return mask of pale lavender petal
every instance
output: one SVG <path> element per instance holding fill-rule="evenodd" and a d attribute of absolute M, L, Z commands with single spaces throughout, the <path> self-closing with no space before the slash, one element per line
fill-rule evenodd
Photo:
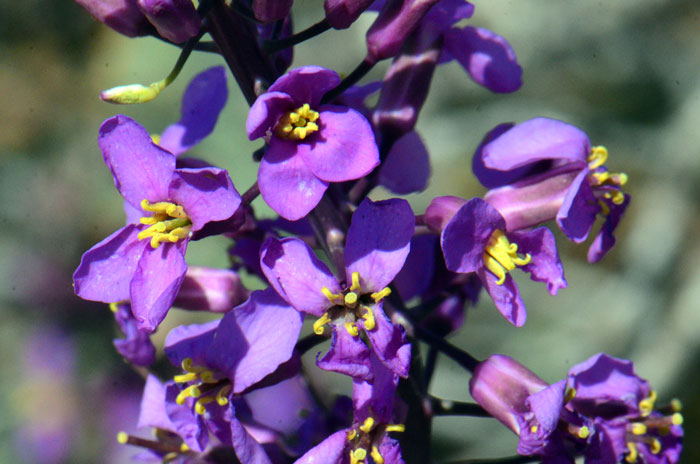
<path fill-rule="evenodd" d="M 507 131 L 514 127 L 515 123 L 502 123 L 490 130 L 484 137 L 475 151 L 472 161 L 472 171 L 482 185 L 487 188 L 491 189 L 510 184 L 519 179 L 524 177 L 531 172 L 533 166 L 527 165 L 520 168 L 506 171 L 487 168 L 484 164 L 483 155 L 483 147 L 500 136 Z"/>
<path fill-rule="evenodd" d="M 365 199 L 353 214 L 347 236 L 345 252 L 346 276 L 348 282 L 352 282 L 352 275 L 355 271 L 359 273 L 362 290 L 366 292 L 376 292 L 387 286 L 401 269 L 410 250 L 410 243 L 415 227 L 415 216 L 407 201 L 400 199 L 393 199 L 375 202 Z"/>
<path fill-rule="evenodd" d="M 321 99 L 325 93 L 339 84 L 341 80 L 339 75 L 335 71 L 317 66 L 306 66 L 294 69 L 279 78 L 268 90 L 268 92 L 281 92 L 291 96 L 297 106 L 300 106 L 306 103 L 310 105 L 312 109 L 316 109 Z"/>
<path fill-rule="evenodd" d="M 330 348 L 323 358 L 319 359 L 320 352 L 316 358 L 316 363 L 318 367 L 325 370 L 344 374 L 356 379 L 372 382 L 374 378 L 370 357 L 370 351 L 360 338 L 351 336 L 344 326 L 334 326 Z"/>
<path fill-rule="evenodd" d="M 231 217 L 237 210 L 241 202 L 241 198 L 234 186 L 228 174 L 225 170 L 217 168 L 202 168 L 198 169 L 176 169 L 169 187 L 169 198 L 183 207 L 186 213 L 192 222 L 192 232 L 197 231 L 209 222 L 225 220 Z"/>
<path fill-rule="evenodd" d="M 341 289 L 334 276 L 325 264 L 315 256 L 312 250 L 302 240 L 295 238 L 287 238 L 280 240 L 270 237 L 263 244 L 260 255 L 261 267 L 268 280 L 279 294 L 283 298 L 298 310 L 318 316 L 322 315 L 332 305 L 326 296 L 321 291 L 324 286 L 335 294 L 340 293 Z"/>
<path fill-rule="evenodd" d="M 166 392 L 165 387 L 156 376 L 149 374 L 147 378 L 143 393 L 137 428 L 145 427 L 158 428 L 169 431 L 175 432 L 174 428 L 166 412 L 165 407 Z"/>
<path fill-rule="evenodd" d="M 411 356 L 411 345 L 406 340 L 404 329 L 399 325 L 394 325 L 384 312 L 380 303 L 372 306 L 375 322 L 375 328 L 371 330 L 365 329 L 373 348 L 379 359 L 385 366 L 398 375 L 407 379 L 410 366 Z M 358 322 L 358 325 L 364 327 L 364 320 Z"/>
<path fill-rule="evenodd" d="M 485 248 L 494 230 L 505 230 L 505 222 L 501 215 L 491 206 L 480 198 L 474 198 L 462 206 L 443 230 L 441 237 L 441 244 L 447 268 L 454 272 L 473 272 L 483 267 L 483 256 Z"/>
<path fill-rule="evenodd" d="M 530 274 L 532 280 L 546 283 L 550 294 L 555 295 L 560 288 L 566 288 L 567 284 L 564 274 L 564 269 L 558 254 L 555 237 L 551 231 L 545 227 L 541 227 L 533 230 L 517 232 L 511 232 L 507 234 L 510 241 L 518 245 L 518 254 L 531 254 L 531 262 L 520 269 Z"/>
<path fill-rule="evenodd" d="M 338 106 L 324 105 L 319 108 L 319 131 L 308 137 L 303 141 L 298 142 L 297 153 L 312 172 L 322 180 L 329 182 L 339 182 L 357 179 L 370 173 L 380 163 L 379 154 L 372 129 L 367 119 L 358 112 L 350 108 Z"/>
<path fill-rule="evenodd" d="M 271 134 L 273 129 L 277 124 L 280 118 L 284 113 L 295 109 L 295 102 L 290 96 L 282 92 L 278 92 L 268 91 L 256 99 L 249 112 L 246 124 L 246 129 L 249 139 L 252 140 Z"/>
<path fill-rule="evenodd" d="M 501 93 L 509 93 L 518 90 L 522 84 L 522 68 L 518 65 L 515 53 L 506 40 L 502 37 L 486 29 L 468 26 L 463 29 L 455 28 L 449 30 L 445 35 L 445 47 L 451 54 L 465 69 L 474 81 L 494 92 Z"/>
<path fill-rule="evenodd" d="M 483 268 L 477 272 L 483 284 L 485 289 L 491 297 L 500 313 L 512 324 L 517 327 L 524 326 L 527 316 L 525 306 L 520 296 L 518 288 L 514 280 L 510 274 L 506 274 L 506 280 L 501 286 L 496 283 L 498 279 L 490 272 Z"/>
<path fill-rule="evenodd" d="M 148 332 L 153 332 L 165 317 L 173 302 L 184 278 L 187 267 L 184 257 L 186 242 L 182 240 L 175 244 L 162 244 L 155 250 L 148 245 L 140 260 L 131 283 L 130 290 L 132 310 L 139 324 L 139 328 Z"/>
<path fill-rule="evenodd" d="M 556 216 L 557 223 L 568 239 L 576 243 L 580 243 L 586 239 L 596 219 L 597 214 L 600 208 L 588 180 L 588 170 L 584 169 L 573 181 Z"/>
<path fill-rule="evenodd" d="M 261 194 L 266 203 L 276 212 L 286 219 L 293 221 L 303 218 L 307 214 L 317 205 L 329 184 L 317 178 L 296 153 L 296 142 L 292 142 L 273 137 L 269 147 L 261 162 L 258 173 L 258 182 Z"/>
<path fill-rule="evenodd" d="M 379 447 L 379 451 L 382 456 L 384 460 L 384 464 L 404 464 L 405 462 L 402 458 L 400 445 L 398 441 L 390 438 L 389 436 L 385 436 L 380 443 Z"/>
<path fill-rule="evenodd" d="M 208 348 L 212 343 L 220 320 L 215 320 L 202 324 L 194 324 L 177 326 L 169 332 L 165 340 L 164 349 L 165 353 L 172 364 L 176 366 L 180 367 L 184 359 L 188 358 L 192 359 L 194 365 L 202 365 L 206 364 L 206 356 Z"/>
<path fill-rule="evenodd" d="M 139 224 L 142 217 L 144 217 L 144 212 L 141 208 L 137 208 L 131 205 L 128 201 L 123 201 L 123 208 L 125 213 L 126 219 L 126 225 L 133 224 Z"/>
<path fill-rule="evenodd" d="M 254 291 L 247 302 L 227 313 L 222 320 L 207 355 L 208 365 L 215 367 L 233 381 L 233 393 L 239 393 L 274 371 L 281 364 L 290 359 L 301 330 L 303 315 L 283 301 L 271 287 L 264 291 Z"/>
<path fill-rule="evenodd" d="M 175 157 L 171 154 L 154 144 L 148 132 L 134 120 L 123 115 L 118 115 L 106 120 L 100 127 L 98 143 L 103 153 L 104 160 L 113 174 L 115 185 L 121 194 L 133 207 L 140 208 L 141 200 L 146 199 L 152 202 L 167 200 L 168 196 L 168 187 L 175 168 Z"/>
<path fill-rule="evenodd" d="M 630 195 L 625 195 L 623 204 L 617 205 L 609 201 L 605 201 L 611 211 L 605 218 L 605 220 L 599 232 L 591 244 L 588 251 L 587 258 L 589 263 L 594 263 L 598 261 L 614 246 L 615 242 L 614 232 L 629 204 L 631 198 Z"/>
<path fill-rule="evenodd" d="M 231 419 L 231 431 L 233 446 L 237 456 L 241 463 L 252 464 L 272 464 L 264 449 L 250 434 L 234 415 Z"/>
<path fill-rule="evenodd" d="M 398 139 L 392 146 L 380 169 L 379 178 L 379 183 L 394 193 L 402 195 L 423 191 L 426 187 L 430 173 L 430 164 L 428 151 L 417 132 L 411 131 Z"/>
<path fill-rule="evenodd" d="M 343 460 L 348 430 L 341 430 L 331 435 L 319 444 L 310 450 L 295 462 L 295 464 L 343 464 Z"/>
<path fill-rule="evenodd" d="M 213 131 L 221 111 L 225 105 L 228 97 L 226 82 L 226 69 L 222 66 L 216 66 L 197 74 L 190 82 L 183 96 L 180 121 L 166 128 L 159 140 L 159 145 L 177 156 L 188 150 L 197 144 Z"/>
<path fill-rule="evenodd" d="M 492 169 L 507 171 L 541 160 L 550 159 L 560 159 L 585 166 L 590 152 L 590 143 L 585 133 L 576 127 L 557 120 L 542 117 L 532 119 L 516 125 L 483 147 L 483 158 L 485 166 Z"/>
<path fill-rule="evenodd" d="M 112 303 L 130 299 L 129 286 L 145 248 L 149 244 L 145 242 L 140 242 L 137 237 L 139 229 L 136 225 L 130 225 L 118 230 L 94 246 L 83 254 L 81 261 L 73 276 L 75 293 L 83 299 Z"/>

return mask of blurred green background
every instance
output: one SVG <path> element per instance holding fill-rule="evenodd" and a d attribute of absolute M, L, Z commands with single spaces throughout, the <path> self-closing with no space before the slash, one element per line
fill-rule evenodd
<path fill-rule="evenodd" d="M 478 2 L 470 24 L 489 28 L 509 39 L 524 70 L 524 87 L 514 95 L 493 95 L 472 83 L 456 63 L 438 68 L 431 95 L 417 126 L 433 157 L 429 191 L 407 197 L 420 213 L 434 195 L 483 195 L 470 170 L 471 156 L 484 133 L 499 123 L 546 116 L 564 120 L 587 131 L 593 144 L 605 145 L 610 153 L 609 168 L 627 173 L 633 201 L 617 235 L 619 243 L 600 264 L 585 263 L 585 246 L 575 246 L 557 236 L 570 287 L 551 298 L 543 286 L 516 275 L 529 311 L 528 324 L 522 329 L 513 328 L 496 312 L 488 298 L 469 311 L 466 326 L 452 341 L 480 358 L 499 352 L 511 355 L 552 383 L 564 376 L 569 367 L 600 351 L 634 360 L 638 374 L 650 380 L 663 403 L 676 396 L 684 402 L 686 441 L 683 463 L 700 462 L 700 394 L 700 275 L 697 264 L 700 258 L 700 4 L 694 0 L 640 0 L 624 2 L 527 0 Z M 0 277 L 0 409 L 0 462 L 125 462 L 134 450 L 116 445 L 117 430 L 133 431 L 142 381 L 115 353 L 110 340 L 118 333 L 106 305 L 84 302 L 72 295 L 71 276 L 83 252 L 123 224 L 122 205 L 96 143 L 99 123 L 117 113 L 128 114 L 156 134 L 178 119 L 181 94 L 193 73 L 222 62 L 216 55 L 194 54 L 180 78 L 155 101 L 138 107 L 114 107 L 98 100 L 99 91 L 116 85 L 153 82 L 167 75 L 179 51 L 153 39 L 128 39 L 95 22 L 72 1 L 28 0 L 0 3 L 0 85 L 4 96 L 0 111 Z M 248 142 L 243 129 L 248 107 L 229 79 L 230 99 L 214 134 L 192 152 L 229 170 L 240 192 L 252 185 L 257 167 L 249 156 L 260 144 Z M 434 429 L 434 452 L 441 459 L 514 455 L 516 438 L 493 419 L 437 418 Z M 364 33 L 374 16 L 368 14 L 349 31 L 332 31 L 297 48 L 294 65 L 319 64 L 347 74 L 364 55 Z M 467 400 L 468 376 L 449 360 L 440 359 L 433 393 L 444 398 Z M 216 238 L 191 244 L 187 258 L 191 264 L 225 267 L 227 240 Z M 321 0 L 297 0 L 295 10 L 298 29 L 321 19 Z M 170 326 L 191 320 L 191 315 L 173 312 L 153 339 L 159 347 Z M 382 63 L 370 76 L 380 79 L 388 63 Z"/>

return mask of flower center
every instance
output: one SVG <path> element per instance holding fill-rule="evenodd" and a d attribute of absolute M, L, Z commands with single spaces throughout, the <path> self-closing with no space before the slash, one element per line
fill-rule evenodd
<path fill-rule="evenodd" d="M 283 115 L 278 122 L 274 129 L 274 134 L 281 138 L 291 140 L 304 140 L 310 134 L 319 130 L 317 123 L 319 117 L 319 113 L 311 109 L 309 104 L 305 104 L 300 107 Z"/>
<path fill-rule="evenodd" d="M 319 335 L 323 334 L 324 330 L 324 326 L 334 320 L 342 318 L 344 326 L 350 335 L 354 337 L 359 335 L 359 329 L 355 322 L 359 319 L 364 319 L 364 330 L 372 330 L 376 327 L 376 323 L 373 312 L 371 308 L 371 300 L 376 304 L 391 293 L 391 290 L 387 287 L 378 292 L 369 294 L 369 299 L 361 293 L 361 289 L 358 272 L 353 272 L 352 277 L 352 285 L 342 293 L 338 294 L 334 294 L 325 286 L 320 290 L 335 307 L 325 313 L 314 323 L 313 328 L 314 332 Z"/>
<path fill-rule="evenodd" d="M 624 173 L 620 173 L 610 172 L 604 164 L 607 160 L 608 156 L 607 148 L 601 146 L 591 148 L 591 153 L 588 158 L 588 167 L 590 171 L 589 177 L 593 187 L 602 187 L 604 191 L 603 196 L 613 202 L 614 204 L 619 205 L 623 203 L 625 198 L 623 192 L 619 189 L 628 181 L 628 176 Z"/>
<path fill-rule="evenodd" d="M 144 211 L 154 213 L 150 216 L 145 216 L 140 219 L 140 223 L 151 226 L 138 234 L 138 239 L 142 240 L 147 238 L 151 239 L 151 245 L 154 249 L 159 247 L 160 243 L 174 243 L 181 239 L 186 238 L 190 231 L 192 224 L 183 207 L 169 202 L 163 202 L 151 203 L 145 198 L 141 203 L 141 207 Z"/>
<path fill-rule="evenodd" d="M 374 418 L 370 415 L 360 426 L 352 428 L 347 435 L 347 440 L 350 448 L 349 455 L 351 464 L 366 464 L 368 455 L 374 460 L 375 464 L 384 464 L 384 458 L 379 451 L 377 443 L 380 443 L 385 433 L 390 432 L 405 432 L 405 426 L 401 424 L 377 424 Z"/>
<path fill-rule="evenodd" d="M 518 248 L 517 244 L 510 242 L 502 230 L 497 229 L 491 235 L 483 253 L 483 259 L 485 267 L 498 278 L 497 284 L 502 285 L 505 281 L 506 277 L 506 273 L 516 268 L 516 266 L 522 266 L 531 262 L 531 255 L 527 253 L 523 259 L 517 254 Z"/>
<path fill-rule="evenodd" d="M 221 406 L 227 405 L 229 401 L 228 396 L 231 391 L 232 387 L 228 380 L 217 378 L 213 372 L 202 366 L 193 366 L 193 362 L 191 358 L 185 358 L 181 364 L 183 370 L 187 372 L 186 374 L 176 375 L 173 379 L 175 383 L 182 384 L 190 384 L 180 391 L 176 399 L 177 405 L 183 405 L 188 397 L 197 398 L 194 408 L 198 414 L 204 415 L 206 411 L 205 405 L 214 402 Z"/>

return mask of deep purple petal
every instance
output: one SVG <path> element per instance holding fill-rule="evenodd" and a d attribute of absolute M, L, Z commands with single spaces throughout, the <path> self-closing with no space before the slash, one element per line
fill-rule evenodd
<path fill-rule="evenodd" d="M 528 412 L 519 416 L 520 431 L 517 452 L 523 455 L 544 455 L 551 436 L 560 420 L 561 412 L 564 405 L 564 398 L 566 387 L 566 381 L 562 380 L 531 395 L 527 398 L 526 403 Z"/>
<path fill-rule="evenodd" d="M 130 293 L 133 312 L 139 324 L 140 329 L 153 332 L 165 317 L 173 302 L 184 278 L 187 267 L 184 257 L 187 242 L 181 241 L 174 244 L 161 244 L 156 250 L 148 246 L 140 259 L 130 286 Z"/>
<path fill-rule="evenodd" d="M 129 300 L 129 287 L 139 261 L 148 243 L 139 241 L 137 237 L 140 228 L 135 225 L 129 225 L 118 230 L 94 246 L 82 255 L 81 262 L 73 276 L 75 293 L 84 299 L 109 303 Z"/>
<path fill-rule="evenodd" d="M 405 333 L 402 326 L 393 324 L 383 311 L 381 304 L 372 305 L 375 322 L 375 328 L 371 330 L 365 330 L 375 352 L 380 361 L 388 368 L 401 377 L 406 378 L 410 367 L 411 353 L 411 347 L 410 343 L 406 341 Z M 364 320 L 358 322 L 358 326 L 364 328 Z"/>
<path fill-rule="evenodd" d="M 106 120 L 100 127 L 98 142 L 106 163 L 113 174 L 115 185 L 123 197 L 136 208 L 140 208 L 141 200 L 146 199 L 153 202 L 166 200 L 168 196 L 168 187 L 175 168 L 175 157 L 171 154 L 154 144 L 148 132 L 134 120 L 123 115 L 118 115 Z"/>
<path fill-rule="evenodd" d="M 222 66 L 216 66 L 197 74 L 190 82 L 183 96 L 180 121 L 166 128 L 162 134 L 158 143 L 162 147 L 177 156 L 188 150 L 197 144 L 213 131 L 221 111 L 225 105 L 228 97 L 226 82 L 226 69 Z"/>
<path fill-rule="evenodd" d="M 152 27 L 139 8 L 135 0 L 113 0 L 108 2 L 103 0 L 77 0 L 75 1 L 88 11 L 96 20 L 105 24 L 118 32 L 127 36 L 132 37 L 149 34 L 152 30 Z"/>
<path fill-rule="evenodd" d="M 403 300 L 407 301 L 415 297 L 423 294 L 431 284 L 435 271 L 435 264 L 437 240 L 437 236 L 432 234 L 425 234 L 423 235 L 417 235 L 412 238 L 410 251 L 403 267 L 393 280 L 395 286 Z"/>
<path fill-rule="evenodd" d="M 380 361 L 376 354 L 372 354 L 370 358 L 374 375 L 374 380 L 371 384 L 361 380 L 354 379 L 353 384 L 352 397 L 355 419 L 360 422 L 371 416 L 378 422 L 391 423 L 393 419 L 393 414 L 397 388 L 399 380 L 399 376 Z"/>
<path fill-rule="evenodd" d="M 405 462 L 402 458 L 400 445 L 398 441 L 391 438 L 386 434 L 380 443 L 379 447 L 379 451 L 382 456 L 384 460 L 384 464 L 404 464 Z"/>
<path fill-rule="evenodd" d="M 232 381 L 234 394 L 241 392 L 277 369 L 279 365 L 290 359 L 301 330 L 303 315 L 287 304 L 271 287 L 264 291 L 254 291 L 248 301 L 229 312 L 223 318 L 207 354 L 208 365 L 215 367 L 226 375 Z"/>
<path fill-rule="evenodd" d="M 388 285 L 402 268 L 410 249 L 410 243 L 415 227 L 415 217 L 411 208 L 407 201 L 400 199 L 393 199 L 375 202 L 365 198 L 353 215 L 347 236 L 345 252 L 346 275 L 347 281 L 351 283 L 353 271 L 359 273 L 362 290 L 366 292 L 376 292 Z"/>
<path fill-rule="evenodd" d="M 589 263 L 594 263 L 598 261 L 614 246 L 615 242 L 614 232 L 629 204 L 631 196 L 625 195 L 623 204 L 617 205 L 605 200 L 610 212 L 606 217 L 601 229 L 591 244 L 588 251 L 587 258 Z"/>
<path fill-rule="evenodd" d="M 507 234 L 510 241 L 518 245 L 518 254 L 531 254 L 531 262 L 521 267 L 523 271 L 530 273 L 532 280 L 546 283 L 550 294 L 555 295 L 560 288 L 567 288 L 567 283 L 564 277 L 564 269 L 558 254 L 554 235 L 547 227 L 541 227 L 533 230 L 518 232 L 511 232 Z"/>
<path fill-rule="evenodd" d="M 201 25 L 201 20 L 191 0 L 138 0 L 139 7 L 148 19 L 156 28 L 161 36 L 175 43 L 183 43 L 198 33 Z"/>
<path fill-rule="evenodd" d="M 257 98 L 249 111 L 246 123 L 246 129 L 249 139 L 252 140 L 271 134 L 274 128 L 277 124 L 280 118 L 284 113 L 295 109 L 295 103 L 293 99 L 285 93 L 268 91 Z"/>
<path fill-rule="evenodd" d="M 274 22 L 285 18 L 289 13 L 293 3 L 293 0 L 253 0 L 252 5 L 252 9 L 256 19 L 264 23 Z"/>
<path fill-rule="evenodd" d="M 113 343 L 117 351 L 130 363 L 141 366 L 147 366 L 151 364 L 155 361 L 155 348 L 147 333 L 138 329 L 137 322 L 132 313 L 130 304 L 126 303 L 116 304 L 115 319 L 121 330 L 126 335 L 124 339 L 114 339 Z"/>
<path fill-rule="evenodd" d="M 206 354 L 213 341 L 220 320 L 215 320 L 202 324 L 194 324 L 177 326 L 169 332 L 165 340 L 164 351 L 168 358 L 174 366 L 180 367 L 184 359 L 188 358 L 192 359 L 194 365 L 202 366 L 206 364 Z"/>
<path fill-rule="evenodd" d="M 302 142 L 298 142 L 297 152 L 309 169 L 322 180 L 329 182 L 339 182 L 357 179 L 370 173 L 379 163 L 379 154 L 372 129 L 367 119 L 355 110 L 347 107 L 324 105 L 319 108 L 319 131 L 310 136 Z"/>
<path fill-rule="evenodd" d="M 600 208 L 588 180 L 588 170 L 584 169 L 573 181 L 556 216 L 557 223 L 569 240 L 579 243 L 586 239 L 595 221 L 598 212 Z"/>
<path fill-rule="evenodd" d="M 198 231 L 209 222 L 225 220 L 231 217 L 239 207 L 241 199 L 226 171 L 218 168 L 201 168 L 199 169 L 177 169 L 174 173 L 169 189 L 169 197 L 176 203 L 182 206 L 192 223 L 192 232 Z"/>
<path fill-rule="evenodd" d="M 263 244 L 260 254 L 260 261 L 263 272 L 278 294 L 298 310 L 320 316 L 332 305 L 321 290 L 324 286 L 336 295 L 342 290 L 334 276 L 325 264 L 316 257 L 311 249 L 302 240 L 295 238 L 287 238 L 280 240 L 270 237 Z"/>
<path fill-rule="evenodd" d="M 483 268 L 477 272 L 483 284 L 485 289 L 491 297 L 500 313 L 512 324 L 517 327 L 524 326 L 527 316 L 525 306 L 520 296 L 518 288 L 514 280 L 510 274 L 506 274 L 506 280 L 501 286 L 496 283 L 498 279 L 490 272 Z"/>
<path fill-rule="evenodd" d="M 319 444 L 310 450 L 295 462 L 295 464 L 317 464 L 321 463 L 328 464 L 343 464 L 344 451 L 347 440 L 347 430 L 341 430 L 331 435 Z"/>
<path fill-rule="evenodd" d="M 462 206 L 444 228 L 441 235 L 441 244 L 446 265 L 449 270 L 462 273 L 473 272 L 483 267 L 483 256 L 485 248 L 494 230 L 505 230 L 505 221 L 497 210 L 480 198 L 473 198 Z"/>
<path fill-rule="evenodd" d="M 344 29 L 349 27 L 372 2 L 374 0 L 324 0 L 324 9 L 326 14 L 326 18 L 333 29 Z"/>
<path fill-rule="evenodd" d="M 231 433 L 233 445 L 237 456 L 241 463 L 260 464 L 271 464 L 270 460 L 261 444 L 256 441 L 239 421 L 238 421 L 235 416 L 231 418 Z"/>
<path fill-rule="evenodd" d="M 341 373 L 349 376 L 355 379 L 372 382 L 374 378 L 370 357 L 370 351 L 360 338 L 351 336 L 343 325 L 339 325 L 334 327 L 332 335 L 331 345 L 327 353 L 319 360 L 319 352 L 316 358 L 316 363 L 318 367 L 324 370 Z"/>
<path fill-rule="evenodd" d="M 515 123 L 502 123 L 490 130 L 484 137 L 475 151 L 472 161 L 472 171 L 482 185 L 487 188 L 491 189 L 512 183 L 528 174 L 531 170 L 531 166 L 527 165 L 517 169 L 506 171 L 487 168 L 484 163 L 483 156 L 483 147 L 500 136 L 507 131 L 514 127 Z"/>
<path fill-rule="evenodd" d="M 445 35 L 445 47 L 452 55 L 467 71 L 474 81 L 494 92 L 501 93 L 509 93 L 518 90 L 522 84 L 522 70 L 517 61 L 517 57 L 507 41 L 502 37 L 486 29 L 468 26 L 463 29 L 455 28 L 449 30 Z"/>
<path fill-rule="evenodd" d="M 317 66 L 306 66 L 294 69 L 282 76 L 268 89 L 268 92 L 282 92 L 292 97 L 296 106 L 300 106 L 307 103 L 315 110 L 324 94 L 331 89 L 337 86 L 341 81 L 340 77 L 335 71 Z"/>
<path fill-rule="evenodd" d="M 430 172 L 430 163 L 428 151 L 417 132 L 411 131 L 399 138 L 392 146 L 385 160 L 380 169 L 379 178 L 379 183 L 394 193 L 402 195 L 423 191 L 426 187 Z"/>
<path fill-rule="evenodd" d="M 297 143 L 288 141 L 273 137 L 269 147 L 261 162 L 258 173 L 258 182 L 261 194 L 266 203 L 281 216 L 292 221 L 300 219 L 310 212 L 318 204 L 329 184 L 317 178 L 296 153 Z"/>
<path fill-rule="evenodd" d="M 195 413 L 189 401 L 183 405 L 178 405 L 175 400 L 180 391 L 179 387 L 173 383 L 169 383 L 166 387 L 166 412 L 172 423 L 176 434 L 180 436 L 188 447 L 193 451 L 200 452 L 205 449 L 209 440 L 208 430 L 205 425 L 203 416 Z"/>
<path fill-rule="evenodd" d="M 518 124 L 483 147 L 483 157 L 484 163 L 487 168 L 506 171 L 530 164 L 537 161 L 548 159 L 560 159 L 580 164 L 584 167 L 590 152 L 590 143 L 585 133 L 576 127 L 557 120 L 539 117 Z"/>

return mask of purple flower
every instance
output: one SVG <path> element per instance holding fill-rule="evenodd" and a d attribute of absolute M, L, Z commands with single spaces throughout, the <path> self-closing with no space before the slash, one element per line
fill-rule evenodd
<path fill-rule="evenodd" d="M 591 147 L 588 137 L 579 129 L 563 122 L 545 118 L 536 118 L 517 125 L 501 125 L 491 131 L 474 155 L 474 172 L 482 183 L 491 189 L 484 198 L 504 216 L 508 229 L 514 231 L 554 219 L 567 237 L 578 244 L 587 239 L 597 216 L 602 216 L 605 222 L 588 250 L 588 262 L 599 261 L 615 243 L 614 232 L 631 199 L 620 190 L 627 180 L 626 174 L 610 172 L 605 166 L 608 154 L 604 147 Z"/>
<path fill-rule="evenodd" d="M 518 287 L 508 272 L 519 267 L 530 274 L 532 280 L 546 282 L 550 294 L 555 295 L 559 289 L 567 286 L 553 234 L 545 227 L 524 231 L 508 231 L 504 219 L 496 209 L 480 198 L 475 198 L 465 203 L 444 226 L 441 233 L 441 245 L 447 268 L 451 271 L 463 273 L 476 272 L 485 288 L 501 313 L 509 322 L 518 327 L 522 326 L 526 320 L 525 306 L 519 294 Z M 426 217 L 437 216 L 432 210 L 441 208 L 441 198 L 435 198 L 426 212 Z M 451 206 L 454 202 L 454 197 L 446 197 Z"/>
<path fill-rule="evenodd" d="M 252 106 L 246 124 L 248 135 L 251 140 L 263 137 L 269 143 L 258 172 L 258 182 L 262 197 L 270 207 L 283 217 L 290 220 L 300 219 L 317 205 L 330 182 L 341 182 L 360 178 L 372 171 L 379 163 L 379 157 L 372 130 L 368 122 L 359 112 L 346 107 L 319 104 L 325 92 L 339 85 L 340 78 L 334 71 L 318 67 L 308 66 L 295 69 L 280 77 Z"/>
<path fill-rule="evenodd" d="M 150 339 L 148 332 L 139 329 L 138 324 L 132 312 L 130 303 L 122 302 L 120 303 L 110 303 L 110 310 L 114 313 L 115 319 L 121 330 L 125 334 L 125 339 L 114 339 L 113 343 L 118 352 L 128 361 L 136 365 L 143 366 L 148 366 L 155 361 L 155 348 Z"/>
<path fill-rule="evenodd" d="M 101 127 L 98 141 L 106 163 L 114 177 L 115 185 L 126 201 L 129 223 L 86 252 L 73 276 L 76 295 L 85 299 L 109 303 L 129 300 L 140 329 L 154 331 L 170 308 L 184 278 L 187 267 L 184 257 L 190 234 L 201 229 L 209 222 L 225 220 L 232 216 L 240 204 L 240 198 L 226 172 L 217 168 L 175 169 L 175 156 L 154 144 L 149 135 L 139 124 L 125 116 L 119 115 L 105 121 Z M 140 214 L 139 223 L 134 222 Z"/>
<path fill-rule="evenodd" d="M 360 329 L 365 332 L 378 358 L 392 371 L 404 377 L 409 373 L 410 345 L 406 342 L 402 327 L 392 324 L 383 311 L 382 300 L 390 293 L 388 286 L 402 267 L 410 249 L 410 242 L 414 229 L 414 215 L 406 200 L 393 199 L 374 203 L 366 198 L 355 212 L 347 236 L 344 258 L 346 281 L 338 282 L 326 265 L 316 257 L 308 245 L 296 238 L 267 239 L 261 249 L 261 266 L 269 282 L 282 297 L 299 311 L 318 317 L 313 330 L 318 334 L 323 334 L 325 324 L 332 326 L 332 338 L 330 350 L 316 363 L 323 369 L 344 373 L 353 377 L 370 381 L 374 376 L 370 362 L 370 352 L 360 336 Z"/>

